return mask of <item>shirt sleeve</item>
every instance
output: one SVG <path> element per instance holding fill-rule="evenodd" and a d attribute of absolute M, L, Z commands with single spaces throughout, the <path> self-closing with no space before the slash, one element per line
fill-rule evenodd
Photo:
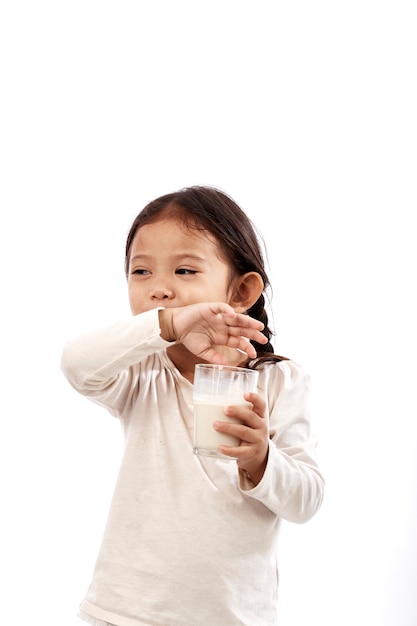
<path fill-rule="evenodd" d="M 265 395 L 269 407 L 270 437 L 267 466 L 263 478 L 255 487 L 245 472 L 239 472 L 241 490 L 249 497 L 258 500 L 279 517 L 292 522 L 303 523 L 312 518 L 321 505 L 324 492 L 324 479 L 319 469 L 315 454 L 316 440 L 311 431 L 308 406 L 310 391 L 310 378 L 302 367 L 291 361 L 283 361 L 278 364 L 272 365 L 265 382 Z"/>
<path fill-rule="evenodd" d="M 66 344 L 61 357 L 61 368 L 68 381 L 78 392 L 104 405 L 114 414 L 119 414 L 118 406 L 122 407 L 122 399 L 118 397 L 121 389 L 128 389 L 128 377 L 132 375 L 131 371 L 132 367 L 150 355 L 165 348 L 171 344 L 160 337 L 160 332 L 158 308 L 135 316 L 131 318 L 77 337 Z"/>

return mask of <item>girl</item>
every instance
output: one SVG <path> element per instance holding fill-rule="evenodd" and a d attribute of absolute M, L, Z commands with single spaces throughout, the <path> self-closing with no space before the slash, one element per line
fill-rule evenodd
<path fill-rule="evenodd" d="M 250 220 L 228 195 L 213 188 L 193 187 L 161 197 L 147 205 L 136 218 L 127 237 L 125 266 L 132 318 L 74 340 L 64 347 L 62 369 L 75 390 L 105 407 L 120 420 L 125 435 L 125 449 L 105 531 L 91 583 L 80 610 L 80 617 L 97 626 L 270 626 L 277 623 L 277 542 L 281 519 L 299 523 L 308 521 L 321 505 L 324 483 L 315 459 L 307 408 L 309 379 L 298 364 L 273 354 L 263 294 L 269 285 L 258 240 Z M 195 363 L 206 362 L 259 368 L 258 392 L 244 396 L 249 405 L 224 409 L 226 414 L 244 423 L 213 422 L 214 429 L 239 437 L 239 447 L 220 446 L 220 451 L 236 461 L 194 456 L 192 442 L 193 419 L 192 384 Z"/>

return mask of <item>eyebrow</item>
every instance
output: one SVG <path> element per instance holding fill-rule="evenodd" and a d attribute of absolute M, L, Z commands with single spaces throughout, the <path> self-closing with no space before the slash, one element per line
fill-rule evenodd
<path fill-rule="evenodd" d="M 204 258 L 197 255 L 192 254 L 188 253 L 178 253 L 180 254 L 173 255 L 171 259 L 178 261 L 183 261 L 188 260 L 200 262 L 204 263 L 208 262 Z M 131 258 L 131 262 L 137 260 L 146 260 L 150 259 L 157 258 L 158 255 L 136 254 Z"/>

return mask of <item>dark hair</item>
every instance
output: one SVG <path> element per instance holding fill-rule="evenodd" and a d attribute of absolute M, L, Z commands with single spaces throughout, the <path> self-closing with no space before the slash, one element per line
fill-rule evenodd
<path fill-rule="evenodd" d="M 226 258 L 238 276 L 250 272 L 257 272 L 262 278 L 264 285 L 264 292 L 246 313 L 264 324 L 263 334 L 267 337 L 268 343 L 264 345 L 251 341 L 257 352 L 258 358 L 250 363 L 252 367 L 265 360 L 281 360 L 285 358 L 275 355 L 271 342 L 272 332 L 268 325 L 268 318 L 265 308 L 265 292 L 270 286 L 259 241 L 254 226 L 249 218 L 230 196 L 215 188 L 203 186 L 194 186 L 161 196 L 147 204 L 134 220 L 127 237 L 125 255 L 125 270 L 128 275 L 131 246 L 138 229 L 145 225 L 159 220 L 162 216 L 181 218 L 186 227 L 204 230 L 214 236 Z"/>

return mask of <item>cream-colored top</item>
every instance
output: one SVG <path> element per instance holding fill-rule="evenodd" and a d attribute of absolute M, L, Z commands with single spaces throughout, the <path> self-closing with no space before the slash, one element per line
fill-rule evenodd
<path fill-rule="evenodd" d="M 153 310 L 109 327 L 78 338 L 67 344 L 62 355 L 62 369 L 75 389 L 106 408 L 121 421 L 125 438 L 125 449 L 105 531 L 90 587 L 80 609 L 95 618 L 119 626 L 273 626 L 276 622 L 278 577 L 277 566 L 277 543 L 281 518 L 299 523 L 308 521 L 319 508 L 323 495 L 323 480 L 315 459 L 308 414 L 309 379 L 303 369 L 292 361 L 267 364 L 260 371 L 258 392 L 266 400 L 270 422 L 270 441 L 268 463 L 262 480 L 255 488 L 237 468 L 236 462 L 195 456 L 192 443 L 193 415 L 192 384 L 181 375 L 165 352 L 169 344 L 161 339 L 157 311 Z"/>

